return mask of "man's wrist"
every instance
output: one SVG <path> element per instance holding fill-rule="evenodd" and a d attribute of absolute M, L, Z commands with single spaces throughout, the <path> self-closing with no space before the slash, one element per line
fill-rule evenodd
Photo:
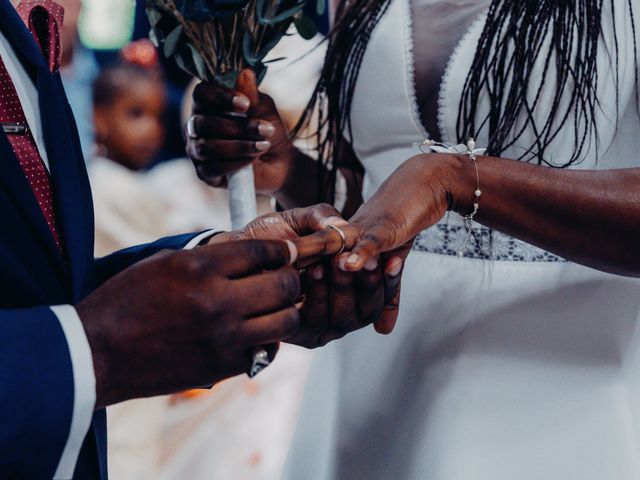
<path fill-rule="evenodd" d="M 213 245 L 226 242 L 242 240 L 247 239 L 247 237 L 243 231 L 231 231 L 227 232 L 220 232 L 208 239 L 206 245 Z"/>

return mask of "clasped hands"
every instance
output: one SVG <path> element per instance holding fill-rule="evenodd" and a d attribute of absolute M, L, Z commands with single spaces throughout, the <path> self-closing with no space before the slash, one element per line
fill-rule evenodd
<path fill-rule="evenodd" d="M 309 348 L 314 348 L 340 338 L 351 332 L 372 324 L 380 334 L 388 334 L 393 330 L 398 312 L 402 268 L 409 249 L 405 247 L 368 260 L 358 271 L 348 271 L 346 263 L 350 255 L 348 251 L 354 231 L 334 207 L 327 204 L 263 215 L 246 226 L 242 231 L 222 233 L 212 238 L 208 245 L 214 245 L 229 241 L 246 240 L 289 240 L 295 245 L 297 253 L 295 265 L 300 275 L 301 295 L 299 304 L 300 316 L 300 330 L 285 341 Z"/>

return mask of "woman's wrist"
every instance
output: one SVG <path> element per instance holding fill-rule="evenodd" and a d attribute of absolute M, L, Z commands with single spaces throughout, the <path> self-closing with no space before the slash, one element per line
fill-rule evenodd
<path fill-rule="evenodd" d="M 482 157 L 477 157 L 479 178 L 476 174 L 476 169 L 473 161 L 467 155 L 441 154 L 427 154 L 434 165 L 435 173 L 431 173 L 432 177 L 438 178 L 446 195 L 447 203 L 447 210 L 455 212 L 463 215 L 467 215 L 474 210 L 474 204 L 479 200 L 475 193 L 478 189 L 478 177 L 480 180 L 480 189 L 482 184 Z"/>

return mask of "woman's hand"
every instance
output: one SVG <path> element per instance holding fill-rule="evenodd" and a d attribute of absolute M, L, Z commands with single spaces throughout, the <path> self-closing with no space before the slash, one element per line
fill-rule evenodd
<path fill-rule="evenodd" d="M 271 194 L 282 188 L 286 181 L 291 164 L 295 156 L 295 150 L 271 97 L 258 92 L 254 72 L 246 69 L 239 74 L 236 91 L 214 83 L 202 83 L 197 86 L 193 96 L 194 100 L 193 113 L 186 126 L 187 139 L 187 153 L 194 163 L 199 178 L 213 186 L 220 187 L 225 185 L 226 179 L 225 175 L 236 171 L 248 164 L 253 164 L 257 191 Z"/>
<path fill-rule="evenodd" d="M 345 230 L 351 251 L 342 255 L 340 266 L 347 271 L 358 271 L 364 268 L 368 263 L 378 258 L 381 253 L 394 250 L 410 243 L 418 233 L 439 221 L 449 208 L 452 200 L 451 190 L 452 184 L 461 181 L 470 181 L 459 177 L 472 175 L 474 170 L 468 163 L 468 159 L 453 155 L 425 154 L 411 158 L 396 170 L 380 188 L 373 198 L 363 205 L 350 221 L 349 225 Z M 470 200 L 474 190 L 469 188 Z"/>
<path fill-rule="evenodd" d="M 249 224 L 242 231 L 221 233 L 210 239 L 209 245 L 234 240 L 259 239 L 281 239 L 292 240 L 298 248 L 297 265 L 301 268 L 306 267 L 302 279 L 305 300 L 301 314 L 303 328 L 290 342 L 311 348 L 323 345 L 352 331 L 373 323 L 379 333 L 388 334 L 393 330 L 398 313 L 401 280 L 404 261 L 410 249 L 410 244 L 381 256 L 380 261 L 372 261 L 361 273 L 348 273 L 339 268 L 336 255 L 344 245 L 339 232 L 326 227 L 333 225 L 343 230 L 350 227 L 333 206 L 326 204 L 263 215 Z"/>
<path fill-rule="evenodd" d="M 240 231 L 221 233 L 211 238 L 208 244 L 214 244 L 232 240 L 265 239 L 291 240 L 301 245 L 298 251 L 298 264 L 306 265 L 324 255 L 334 255 L 339 252 L 342 246 L 342 240 L 339 234 L 334 230 L 328 230 L 329 225 L 340 227 L 347 226 L 346 222 L 334 207 L 328 204 L 320 204 L 315 206 L 265 214 L 257 218 Z M 306 240 L 300 238 L 312 234 L 316 234 L 312 239 Z"/>

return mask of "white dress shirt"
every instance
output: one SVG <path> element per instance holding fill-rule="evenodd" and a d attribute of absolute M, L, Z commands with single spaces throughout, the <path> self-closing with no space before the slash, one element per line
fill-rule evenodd
<path fill-rule="evenodd" d="M 74 307 L 70 305 L 51 306 L 52 312 L 57 316 L 67 341 L 72 365 L 74 382 L 74 396 L 73 413 L 69 436 L 53 479 L 70 479 L 73 475 L 81 447 L 89 429 L 96 401 L 96 381 L 91 350 L 82 323 Z M 38 91 L 5 36 L 0 31 L 0 55 L 14 84 L 28 123 L 45 166 L 50 169 L 42 131 L 38 95 Z M 215 231 L 208 231 L 192 239 L 184 249 L 193 249 L 207 238 L 215 234 Z"/>

